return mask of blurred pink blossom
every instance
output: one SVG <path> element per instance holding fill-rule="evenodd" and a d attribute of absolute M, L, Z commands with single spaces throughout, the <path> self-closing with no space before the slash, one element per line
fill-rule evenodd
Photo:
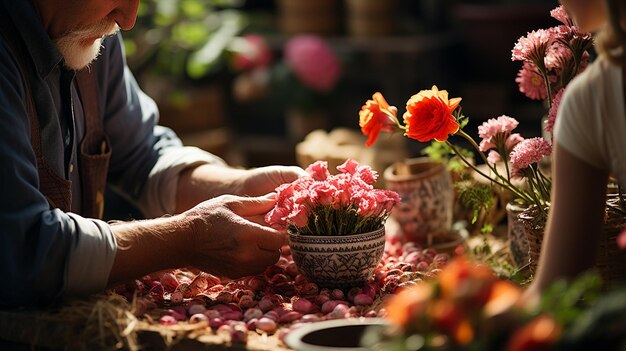
<path fill-rule="evenodd" d="M 617 240 L 618 247 L 622 249 L 626 249 L 626 229 L 625 229 L 618 235 Z"/>
<path fill-rule="evenodd" d="M 562 5 L 561 5 L 550 11 L 550 15 L 565 25 L 572 26 L 573 24 L 572 20 L 570 18 L 565 9 Z"/>
<path fill-rule="evenodd" d="M 272 60 L 272 52 L 268 45 L 263 37 L 257 34 L 248 34 L 241 38 L 238 45 L 232 61 L 234 68 L 238 70 L 252 70 L 269 66 Z"/>
<path fill-rule="evenodd" d="M 338 80 L 341 73 L 341 66 L 338 58 L 330 47 L 324 40 L 317 36 L 311 35 L 300 35 L 294 37 L 287 42 L 285 46 L 285 59 L 287 64 L 293 71 L 295 75 L 305 86 L 316 91 L 323 92 L 328 92 L 332 90 Z"/>

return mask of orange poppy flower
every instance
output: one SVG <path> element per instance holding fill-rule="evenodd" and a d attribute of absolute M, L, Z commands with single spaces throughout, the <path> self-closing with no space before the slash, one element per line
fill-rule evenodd
<path fill-rule="evenodd" d="M 459 130 L 459 125 L 452 113 L 459 105 L 461 98 L 448 99 L 448 92 L 444 90 L 440 91 L 434 85 L 431 90 L 422 90 L 417 94 L 412 96 L 407 103 L 406 110 L 404 114 L 404 123 L 406 127 L 405 135 L 421 142 L 427 142 L 432 140 L 443 141 L 447 140 L 448 136 L 455 133 Z"/>
<path fill-rule="evenodd" d="M 390 107 L 386 100 L 380 92 L 376 92 L 373 96 L 373 100 L 368 100 L 362 107 L 359 113 L 359 124 L 364 135 L 368 136 L 368 139 L 365 145 L 369 147 L 377 140 L 378 136 L 381 131 L 392 132 L 397 128 L 397 109 Z"/>

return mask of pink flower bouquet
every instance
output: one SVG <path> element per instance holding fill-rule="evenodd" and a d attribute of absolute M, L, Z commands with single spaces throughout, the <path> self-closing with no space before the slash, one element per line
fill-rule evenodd
<path fill-rule="evenodd" d="M 335 175 L 330 175 L 326 161 L 318 161 L 310 165 L 306 170 L 310 175 L 302 177 L 291 183 L 279 186 L 276 190 L 278 194 L 275 206 L 265 217 L 266 222 L 273 227 L 287 230 L 291 233 L 307 235 L 340 236 L 371 232 L 383 226 L 392 209 L 400 200 L 398 194 L 392 191 L 376 189 L 372 186 L 379 175 L 368 166 L 360 165 L 354 160 L 348 160 L 336 168 L 341 172 Z"/>

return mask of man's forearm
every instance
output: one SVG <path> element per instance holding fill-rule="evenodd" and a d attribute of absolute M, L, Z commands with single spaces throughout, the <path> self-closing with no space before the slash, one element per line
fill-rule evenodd
<path fill-rule="evenodd" d="M 186 251 L 186 244 L 189 240 L 188 236 L 192 235 L 191 220 L 182 214 L 170 217 L 140 221 L 128 222 L 112 225 L 112 230 L 117 240 L 117 250 L 114 262 L 108 280 L 109 285 L 135 278 L 160 270 L 185 266 L 191 261 Z"/>
<path fill-rule="evenodd" d="M 176 195 L 176 213 L 180 213 L 193 207 L 202 201 L 222 195 L 227 194 L 237 194 L 241 185 L 237 183 L 241 175 L 245 170 L 227 167 L 220 165 L 203 164 L 196 167 L 189 168 L 182 171 L 179 176 Z"/>

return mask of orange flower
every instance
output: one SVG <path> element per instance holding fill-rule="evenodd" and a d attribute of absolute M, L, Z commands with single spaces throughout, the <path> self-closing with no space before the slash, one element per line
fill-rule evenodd
<path fill-rule="evenodd" d="M 376 92 L 373 96 L 373 100 L 368 100 L 362 107 L 359 113 L 360 120 L 359 124 L 364 135 L 368 136 L 365 146 L 370 146 L 377 140 L 378 136 L 381 131 L 392 132 L 397 128 L 397 109 L 394 107 L 390 107 L 386 100 L 380 92 Z"/>
<path fill-rule="evenodd" d="M 519 304 L 522 291 L 520 287 L 507 281 L 502 281 L 500 280 L 495 282 L 492 286 L 489 298 L 484 308 L 484 315 L 489 318 L 508 311 L 515 306 Z"/>
<path fill-rule="evenodd" d="M 551 317 L 544 315 L 540 315 L 523 327 L 515 332 L 509 341 L 506 350 L 511 351 L 539 351 L 552 349 L 553 344 L 557 341 L 561 334 L 561 328 Z"/>
<path fill-rule="evenodd" d="M 421 283 L 402 290 L 396 295 L 391 298 L 387 304 L 386 308 L 388 313 L 388 318 L 392 323 L 401 327 L 406 330 L 410 324 L 417 322 L 417 321 L 424 311 L 433 294 L 433 289 L 431 285 L 425 283 Z"/>
<path fill-rule="evenodd" d="M 422 90 L 417 94 L 412 96 L 407 103 L 406 110 L 404 114 L 404 122 L 406 129 L 405 135 L 421 142 L 427 142 L 432 140 L 443 141 L 447 140 L 448 136 L 455 133 L 459 130 L 459 125 L 452 113 L 459 105 L 461 98 L 455 98 L 448 100 L 448 92 L 444 90 L 440 91 L 434 85 L 431 90 Z"/>
<path fill-rule="evenodd" d="M 496 281 L 496 277 L 488 266 L 472 263 L 466 256 L 459 256 L 450 261 L 440 273 L 438 278 L 441 291 L 441 296 L 446 299 L 450 299 L 461 302 L 471 303 L 472 306 L 479 307 L 486 303 L 490 295 L 492 284 Z"/>

